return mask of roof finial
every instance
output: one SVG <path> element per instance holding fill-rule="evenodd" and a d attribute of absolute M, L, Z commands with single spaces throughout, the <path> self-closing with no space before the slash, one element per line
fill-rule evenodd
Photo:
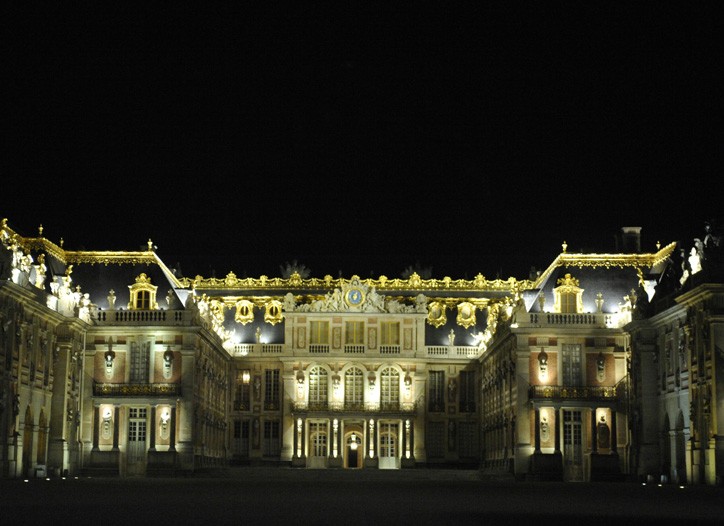
<path fill-rule="evenodd" d="M 657 251 L 660 250 L 661 243 L 659 242 L 661 241 L 657 241 L 656 244 Z"/>
<path fill-rule="evenodd" d="M 562 249 L 563 253 L 566 253 L 567 249 L 567 245 L 568 246 L 565 240 L 564 240 L 562 245 Z"/>
<path fill-rule="evenodd" d="M 39 226 L 39 237 L 44 237 L 42 236 L 43 230 L 43 226 L 41 223 Z"/>
<path fill-rule="evenodd" d="M 149 238 L 148 241 L 148 250 L 149 252 L 153 250 L 153 244 L 151 238 Z"/>

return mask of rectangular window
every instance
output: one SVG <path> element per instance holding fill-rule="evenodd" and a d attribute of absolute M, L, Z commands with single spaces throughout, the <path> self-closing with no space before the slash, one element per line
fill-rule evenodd
<path fill-rule="evenodd" d="M 146 438 L 147 428 L 147 412 L 146 408 L 129 408 L 128 421 L 128 435 L 127 460 L 132 463 L 142 462 L 145 461 Z"/>
<path fill-rule="evenodd" d="M 344 396 L 346 409 L 360 409 L 363 407 L 364 387 L 364 378 L 362 370 L 356 367 L 352 367 L 346 371 L 345 375 Z"/>
<path fill-rule="evenodd" d="M 475 391 L 475 371 L 461 371 L 459 379 L 460 380 L 459 401 L 459 412 L 464 413 L 475 412 L 476 408 Z"/>
<path fill-rule="evenodd" d="M 150 295 L 149 291 L 142 290 L 137 293 L 136 300 L 136 309 L 141 310 L 146 310 L 150 309 Z"/>
<path fill-rule="evenodd" d="M 249 380 L 242 380 L 237 383 L 236 396 L 234 402 L 234 409 L 239 410 L 245 411 L 250 409 L 250 389 Z"/>
<path fill-rule="evenodd" d="M 399 345 L 400 341 L 399 335 L 400 331 L 399 322 L 380 322 L 380 339 L 381 345 Z"/>
<path fill-rule="evenodd" d="M 309 455 L 313 457 L 327 457 L 327 426 L 326 422 L 310 422 L 309 429 L 310 450 Z"/>
<path fill-rule="evenodd" d="M 242 421 L 237 419 L 233 421 L 233 437 L 231 443 L 231 450 L 234 455 L 240 457 L 248 458 L 249 444 L 249 420 Z"/>
<path fill-rule="evenodd" d="M 279 421 L 273 420 L 266 420 L 264 423 L 263 448 L 263 455 L 266 457 L 277 457 L 280 453 L 280 425 Z"/>
<path fill-rule="evenodd" d="M 459 422 L 458 427 L 458 447 L 459 457 L 464 458 L 478 458 L 478 428 L 476 422 Z"/>
<path fill-rule="evenodd" d="M 577 292 L 560 292 L 560 309 L 561 313 L 578 313 L 577 300 Z"/>
<path fill-rule="evenodd" d="M 233 438 L 236 439 L 240 439 L 241 433 L 241 421 L 237 419 L 238 420 L 234 420 L 233 425 Z"/>
<path fill-rule="evenodd" d="M 582 380 L 581 355 L 582 349 L 580 344 L 562 344 L 562 377 L 564 386 L 579 386 L 583 385 Z"/>
<path fill-rule="evenodd" d="M 329 321 L 310 321 L 310 344 L 318 344 L 329 345 Z"/>
<path fill-rule="evenodd" d="M 444 371 L 429 371 L 429 394 L 428 396 L 429 400 L 428 411 L 433 412 L 443 412 L 445 409 L 445 396 Z"/>
<path fill-rule="evenodd" d="M 445 422 L 428 422 L 425 435 L 426 439 L 427 452 L 428 458 L 440 459 L 445 457 Z"/>
<path fill-rule="evenodd" d="M 149 365 L 149 343 L 144 343 L 139 345 L 136 341 L 131 343 L 130 362 L 130 383 L 148 383 Z"/>
<path fill-rule="evenodd" d="M 267 369 L 265 372 L 265 389 L 264 408 L 268 410 L 278 410 L 280 407 L 279 403 L 280 397 L 279 369 Z"/>
<path fill-rule="evenodd" d="M 364 321 L 347 321 L 345 324 L 345 343 L 349 345 L 363 345 L 364 341 Z"/>
<path fill-rule="evenodd" d="M 379 456 L 382 458 L 393 458 L 397 457 L 398 427 L 397 423 L 380 423 L 380 436 L 379 440 L 380 444 L 380 451 Z"/>
<path fill-rule="evenodd" d="M 581 411 L 571 410 L 573 411 L 563 410 L 563 448 L 564 470 L 564 476 L 566 480 L 575 481 L 583 479 L 583 451 L 582 428 L 582 418 Z"/>

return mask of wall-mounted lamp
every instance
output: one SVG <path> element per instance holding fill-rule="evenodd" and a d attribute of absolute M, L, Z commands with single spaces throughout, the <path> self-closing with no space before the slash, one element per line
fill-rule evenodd
<path fill-rule="evenodd" d="M 350 448 L 352 451 L 356 451 L 358 447 L 358 440 L 355 434 L 353 432 L 350 438 Z"/>
<path fill-rule="evenodd" d="M 248 385 L 250 381 L 250 371 L 248 370 L 243 370 L 242 373 L 242 383 Z"/>
<path fill-rule="evenodd" d="M 375 386 L 376 379 L 375 374 L 371 372 L 368 376 L 368 384 L 370 389 L 373 389 Z"/>

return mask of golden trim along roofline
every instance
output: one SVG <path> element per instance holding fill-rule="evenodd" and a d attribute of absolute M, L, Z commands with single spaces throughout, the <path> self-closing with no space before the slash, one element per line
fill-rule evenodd
<path fill-rule="evenodd" d="M 487 280 L 482 274 L 478 274 L 473 280 L 453 279 L 447 276 L 442 279 L 422 279 L 418 274 L 414 273 L 407 279 L 390 279 L 383 275 L 376 279 L 369 278 L 361 279 L 355 275 L 351 279 L 340 278 L 336 279 L 327 274 L 324 279 L 314 278 L 304 279 L 296 272 L 289 278 L 271 278 L 264 276 L 257 278 L 238 278 L 231 272 L 224 278 L 204 278 L 200 276 L 179 279 L 179 283 L 182 288 L 190 288 L 204 290 L 229 290 L 242 289 L 246 290 L 273 289 L 303 289 L 312 290 L 316 289 L 325 290 L 333 288 L 340 288 L 344 285 L 355 282 L 367 285 L 381 291 L 451 291 L 483 291 L 518 292 L 532 288 L 534 284 L 529 280 L 523 280 L 519 281 L 512 277 L 507 280 Z"/>
<path fill-rule="evenodd" d="M 472 304 L 477 308 L 483 310 L 489 305 L 493 305 L 509 301 L 509 296 L 497 299 L 473 297 L 437 297 L 432 299 L 442 304 L 447 308 L 453 310 L 462 302 L 468 302 Z M 208 299 L 217 301 L 229 308 L 235 307 L 239 301 L 246 300 L 253 304 L 255 307 L 262 308 L 266 306 L 269 302 L 274 300 L 282 302 L 286 299 L 282 296 L 267 295 L 269 296 L 207 296 Z M 315 300 L 323 299 L 325 295 L 319 294 L 302 294 L 294 296 L 295 301 L 299 304 L 309 303 Z M 406 299 L 401 296 L 390 296 L 385 299 L 402 302 Z M 328 310 L 323 312 L 328 314 Z"/>
<path fill-rule="evenodd" d="M 561 253 L 553 262 L 536 280 L 534 285 L 537 289 L 550 275 L 555 269 L 562 266 L 583 268 L 588 267 L 594 268 L 601 267 L 609 268 L 614 267 L 634 267 L 639 271 L 643 268 L 651 268 L 660 264 L 670 257 L 676 247 L 676 242 L 672 242 L 660 249 L 655 253 L 616 254 L 602 253 Z"/>
<path fill-rule="evenodd" d="M 43 237 L 22 237 L 8 226 L 5 219 L 0 228 L 10 236 L 16 236 L 19 244 L 25 250 L 44 251 L 65 264 L 158 264 L 177 288 L 190 288 L 208 290 L 224 290 L 243 289 L 247 290 L 290 289 L 326 290 L 356 281 L 381 290 L 412 291 L 434 290 L 519 292 L 534 287 L 531 280 L 517 280 L 511 277 L 506 280 L 488 280 L 480 273 L 472 280 L 459 279 L 455 280 L 447 276 L 441 279 L 422 279 L 417 273 L 413 273 L 409 279 L 389 278 L 383 275 L 376 279 L 361 279 L 355 275 L 350 279 L 341 278 L 335 279 L 328 275 L 322 279 L 316 278 L 304 279 L 296 272 L 289 278 L 270 278 L 264 275 L 257 278 L 237 278 L 233 272 L 229 272 L 225 278 L 208 278 L 198 275 L 194 278 L 178 278 L 170 271 L 154 251 L 152 242 L 149 238 L 147 251 L 69 251 Z"/>
<path fill-rule="evenodd" d="M 39 237 L 24 237 L 19 234 L 7 224 L 7 219 L 3 219 L 0 223 L 0 232 L 10 237 L 15 237 L 19 246 L 26 251 L 32 250 L 45 253 L 65 264 L 124 264 L 155 263 L 162 264 L 153 250 L 153 243 L 149 238 L 147 251 L 73 251 L 65 249 L 61 246 L 42 236 L 43 226 L 39 226 Z"/>

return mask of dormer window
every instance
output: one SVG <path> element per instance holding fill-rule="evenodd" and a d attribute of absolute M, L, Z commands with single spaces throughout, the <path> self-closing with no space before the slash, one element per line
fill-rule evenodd
<path fill-rule="evenodd" d="M 141 273 L 136 279 L 136 284 L 129 286 L 130 296 L 130 301 L 127 307 L 132 310 L 146 310 L 159 309 L 156 300 L 157 286 L 152 285 L 150 279 L 145 273 Z"/>
<path fill-rule="evenodd" d="M 559 286 L 553 289 L 554 295 L 554 312 L 563 313 L 578 313 L 582 312 L 582 298 L 583 290 L 579 286 L 579 281 L 567 273 L 564 277 L 558 280 Z"/>

